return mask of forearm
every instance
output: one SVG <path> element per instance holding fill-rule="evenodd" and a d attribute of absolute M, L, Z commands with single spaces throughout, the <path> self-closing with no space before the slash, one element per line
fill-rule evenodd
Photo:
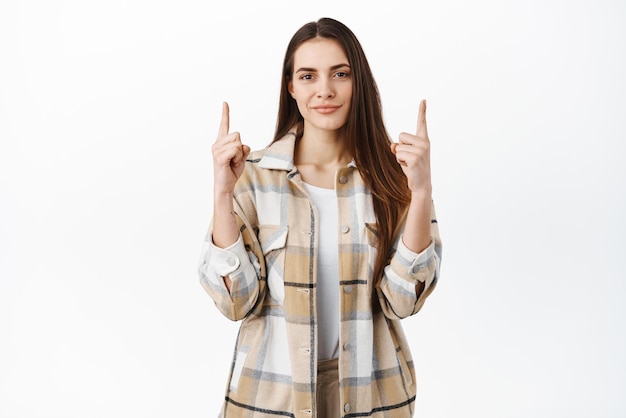
<path fill-rule="evenodd" d="M 402 238 L 404 245 L 410 250 L 416 253 L 419 253 L 428 247 L 431 242 L 431 216 L 432 195 L 431 188 L 427 188 L 412 192 L 411 197 L 411 201 L 408 209 L 405 228 Z"/>
<path fill-rule="evenodd" d="M 214 245 L 221 248 L 225 248 L 236 242 L 239 236 L 239 230 L 234 211 L 233 198 L 233 193 L 214 194 L 213 232 L 212 230 L 213 242 Z"/>
<path fill-rule="evenodd" d="M 239 230 L 234 212 L 233 197 L 233 193 L 225 193 L 221 194 L 215 193 L 214 198 L 213 231 L 212 232 L 213 244 L 218 247 L 222 248 L 226 248 L 236 242 L 239 237 Z M 228 276 L 223 277 L 225 285 L 229 292 L 233 283 Z"/>

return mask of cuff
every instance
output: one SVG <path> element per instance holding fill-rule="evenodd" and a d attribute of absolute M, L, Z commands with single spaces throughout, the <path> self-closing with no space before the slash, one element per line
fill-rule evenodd
<path fill-rule="evenodd" d="M 209 239 L 210 247 L 211 247 L 210 254 L 209 263 L 217 274 L 224 277 L 229 275 L 239 268 L 241 264 L 241 260 L 247 258 L 247 254 L 241 234 L 240 234 L 236 242 L 225 248 L 218 247 L 213 244 L 212 235 Z"/>
<path fill-rule="evenodd" d="M 416 253 L 412 251 L 404 244 L 403 239 L 400 239 L 398 245 L 397 251 L 402 258 L 404 260 L 408 261 L 408 274 L 414 275 L 427 266 L 430 262 L 435 252 L 434 249 L 434 242 L 432 239 L 429 245 L 419 253 Z M 423 277 L 420 281 L 424 281 Z"/>

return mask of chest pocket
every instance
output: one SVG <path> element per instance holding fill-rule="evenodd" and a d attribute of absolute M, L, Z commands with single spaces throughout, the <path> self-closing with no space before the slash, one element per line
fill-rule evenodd
<path fill-rule="evenodd" d="M 378 237 L 378 228 L 376 223 L 365 223 L 365 233 L 367 240 L 369 248 L 369 258 L 368 262 L 370 267 L 373 268 L 375 264 L 377 255 Z"/>
<path fill-rule="evenodd" d="M 378 238 L 378 227 L 376 223 L 365 223 L 366 233 L 367 238 L 369 246 L 375 247 L 377 246 Z"/>
<path fill-rule="evenodd" d="M 288 232 L 288 227 L 284 225 L 259 225 L 258 237 L 265 261 L 267 281 L 271 299 L 277 304 L 282 305 L 284 301 L 285 294 L 284 289 L 284 268 L 285 262 L 286 244 Z"/>

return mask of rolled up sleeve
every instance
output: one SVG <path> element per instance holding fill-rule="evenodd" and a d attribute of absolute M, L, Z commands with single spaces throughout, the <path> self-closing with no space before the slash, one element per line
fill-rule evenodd
<path fill-rule="evenodd" d="M 226 248 L 221 248 L 214 245 L 212 241 L 212 236 L 208 234 L 203 244 L 198 271 L 201 283 L 207 292 L 211 296 L 219 310 L 227 317 L 232 320 L 239 320 L 246 316 L 255 304 L 259 291 L 259 276 L 260 270 L 258 261 L 254 253 L 247 251 L 241 234 L 236 242 Z M 232 284 L 229 292 L 224 282 L 224 277 L 229 277 Z"/>
<path fill-rule="evenodd" d="M 438 237 L 434 237 L 425 249 L 417 254 L 406 247 L 401 238 L 397 240 L 395 252 L 389 264 L 385 269 L 378 291 L 382 309 L 387 316 L 396 319 L 401 319 L 417 313 L 421 308 L 426 298 L 432 291 L 438 279 L 441 257 L 440 251 L 441 247 L 437 242 Z M 423 291 L 418 294 L 416 286 L 419 282 L 424 284 Z"/>

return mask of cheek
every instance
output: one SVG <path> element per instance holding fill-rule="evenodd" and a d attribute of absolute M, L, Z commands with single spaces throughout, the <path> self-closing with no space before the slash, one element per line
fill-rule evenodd
<path fill-rule="evenodd" d="M 349 102 L 351 101 L 353 91 L 352 90 L 352 85 L 350 82 L 350 84 L 343 87 L 342 93 L 345 98 L 346 101 Z"/>
<path fill-rule="evenodd" d="M 344 95 L 346 103 L 350 104 L 351 106 L 352 96 L 352 90 L 351 88 L 347 88 L 344 93 Z"/>
<path fill-rule="evenodd" d="M 300 98 L 295 97 L 296 104 L 301 114 L 307 112 L 307 105 L 306 101 L 305 101 Z"/>

